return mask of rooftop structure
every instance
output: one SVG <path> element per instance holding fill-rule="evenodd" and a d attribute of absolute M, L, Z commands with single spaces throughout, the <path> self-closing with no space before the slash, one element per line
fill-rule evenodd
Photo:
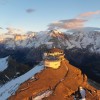
<path fill-rule="evenodd" d="M 64 53 L 64 51 L 60 49 L 56 48 L 52 48 L 54 49 L 51 49 L 47 52 L 50 53 L 56 53 L 56 52 L 60 53 Z"/>
<path fill-rule="evenodd" d="M 55 69 L 59 68 L 61 64 L 61 62 L 64 58 L 64 54 L 63 50 L 56 48 L 52 48 L 54 49 L 50 49 L 48 52 L 44 53 L 44 66 L 47 67 Z"/>

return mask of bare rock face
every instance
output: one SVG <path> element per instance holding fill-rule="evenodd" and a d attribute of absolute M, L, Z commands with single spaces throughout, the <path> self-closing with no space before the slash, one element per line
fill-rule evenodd
<path fill-rule="evenodd" d="M 86 100 L 99 100 L 100 93 L 99 90 L 97 90 L 91 86 L 87 83 L 87 79 L 86 75 L 82 74 L 82 72 L 78 69 L 71 65 L 69 63 L 65 58 L 64 60 L 62 60 L 60 68 L 56 69 L 48 68 L 44 69 L 43 71 L 35 75 L 35 80 L 31 80 L 31 79 L 22 84 L 14 95 L 9 98 L 9 100 L 34 100 L 35 97 L 40 95 L 44 92 L 43 91 L 49 90 L 53 92 L 48 96 L 47 97 L 45 96 L 40 100 L 74 100 L 73 94 L 77 91 L 79 86 L 81 86 L 85 89 L 86 93 Z"/>

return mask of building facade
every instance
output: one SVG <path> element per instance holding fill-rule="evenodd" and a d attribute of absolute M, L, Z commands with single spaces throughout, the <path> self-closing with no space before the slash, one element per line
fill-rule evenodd
<path fill-rule="evenodd" d="M 59 68 L 61 64 L 61 62 L 64 58 L 64 54 L 63 50 L 61 50 L 57 48 L 54 48 L 48 51 L 49 52 L 44 53 L 44 58 L 43 56 L 44 60 L 44 66 L 47 67 L 55 69 Z"/>

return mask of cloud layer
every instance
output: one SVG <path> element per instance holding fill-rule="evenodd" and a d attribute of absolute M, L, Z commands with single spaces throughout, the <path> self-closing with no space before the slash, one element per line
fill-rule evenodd
<path fill-rule="evenodd" d="M 1 26 L 0 29 L 3 29 Z"/>
<path fill-rule="evenodd" d="M 99 15 L 100 13 L 100 11 L 96 11 L 94 12 L 86 12 L 81 14 L 75 18 L 71 19 L 62 20 L 56 21 L 58 22 L 50 23 L 48 26 L 48 30 L 57 29 L 75 29 L 79 28 L 84 27 L 85 23 L 90 20 L 86 18 L 91 17 L 94 15 Z"/>
<path fill-rule="evenodd" d="M 79 15 L 79 18 L 90 17 L 94 15 L 96 15 L 100 14 L 100 11 L 97 11 L 93 12 L 89 12 L 83 13 Z"/>
<path fill-rule="evenodd" d="M 8 32 L 6 33 L 11 34 L 19 34 L 23 33 L 23 30 L 21 29 L 17 29 L 12 27 L 8 27 L 6 28 Z"/>
<path fill-rule="evenodd" d="M 84 23 L 88 20 L 80 19 L 69 19 L 67 20 L 61 20 L 57 22 L 49 24 L 48 26 L 49 28 L 48 27 L 49 30 L 54 29 L 74 29 L 79 28 L 84 26 Z"/>

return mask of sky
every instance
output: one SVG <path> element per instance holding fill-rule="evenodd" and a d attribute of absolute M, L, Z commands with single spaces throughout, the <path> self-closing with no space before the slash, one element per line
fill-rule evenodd
<path fill-rule="evenodd" d="M 81 27 L 99 27 L 100 29 L 100 0 L 0 0 L 0 30 L 4 30 L 5 29 L 10 31 L 13 29 L 19 30 L 34 31 L 42 31 L 54 29 L 64 29 L 64 30 L 80 28 Z"/>

